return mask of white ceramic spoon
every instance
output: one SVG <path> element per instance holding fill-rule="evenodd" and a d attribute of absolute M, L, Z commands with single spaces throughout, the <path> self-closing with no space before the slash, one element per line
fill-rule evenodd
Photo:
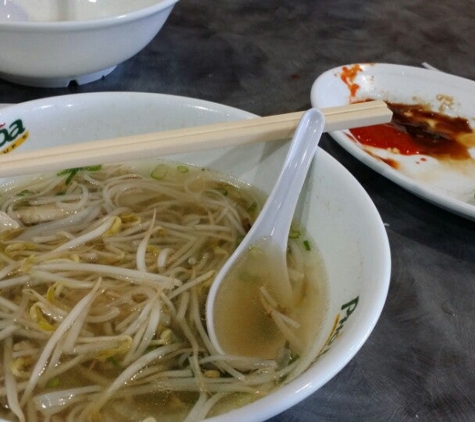
<path fill-rule="evenodd" d="M 13 3 L 9 0 L 0 0 L 0 23 L 29 21 L 28 16 L 26 12 L 19 6 Z"/>
<path fill-rule="evenodd" d="M 220 271 L 211 286 L 206 306 L 207 322 L 208 331 L 211 341 L 219 353 L 235 355 L 273 358 L 282 345 L 282 339 L 277 332 L 273 335 L 276 329 L 262 306 L 261 297 L 263 290 L 283 308 L 290 304 L 292 297 L 292 289 L 288 275 L 286 256 L 288 236 L 297 201 L 324 128 L 324 116 L 318 109 L 309 109 L 303 116 L 296 130 L 282 170 L 275 185 L 262 210 L 252 227 L 236 250 Z M 265 338 L 263 342 L 263 331 Z"/>

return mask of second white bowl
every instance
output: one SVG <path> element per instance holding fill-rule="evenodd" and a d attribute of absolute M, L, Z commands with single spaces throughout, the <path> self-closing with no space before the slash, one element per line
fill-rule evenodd
<path fill-rule="evenodd" d="M 130 58 L 144 48 L 157 34 L 169 16 L 177 0 L 136 0 L 132 2 L 104 0 L 95 1 L 75 0 L 66 8 L 62 1 L 28 0 L 18 0 L 14 2 L 7 0 L 0 5 L 0 78 L 16 83 L 33 86 L 54 88 L 68 86 L 72 81 L 80 85 L 97 80 L 113 71 L 118 64 Z"/>

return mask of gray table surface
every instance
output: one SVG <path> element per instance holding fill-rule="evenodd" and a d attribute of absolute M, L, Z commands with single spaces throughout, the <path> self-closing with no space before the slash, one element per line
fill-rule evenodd
<path fill-rule="evenodd" d="M 307 109 L 310 105 L 310 88 L 315 78 L 327 69 L 352 62 L 384 62 L 418 66 L 425 61 L 447 72 L 475 80 L 475 0 L 259 0 L 180 0 L 160 33 L 142 52 L 122 64 L 106 78 L 86 85 L 59 89 L 35 89 L 0 81 L 0 103 L 17 102 L 62 94 L 107 91 L 139 91 L 190 96 L 222 103 L 262 115 L 275 114 Z M 387 227 L 392 253 L 393 264 L 390 291 L 381 317 L 372 335 L 357 355 L 341 372 L 322 388 L 300 404 L 273 418 L 272 422 L 339 421 L 475 421 L 475 223 L 453 215 L 423 201 L 363 165 L 338 146 L 329 136 L 324 135 L 321 146 L 339 160 L 360 182 L 376 204 Z"/>

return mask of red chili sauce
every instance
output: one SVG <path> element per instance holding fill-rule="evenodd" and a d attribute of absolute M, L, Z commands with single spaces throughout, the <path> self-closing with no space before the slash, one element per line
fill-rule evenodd
<path fill-rule="evenodd" d="M 393 112 L 393 117 L 391 123 L 351 129 L 351 133 L 361 144 L 384 149 L 390 149 L 394 152 L 405 155 L 425 155 L 437 158 L 449 158 L 457 160 L 462 160 L 471 158 L 468 148 L 475 146 L 475 135 L 467 119 L 459 117 L 453 117 L 440 113 L 432 111 L 426 106 L 420 104 L 412 105 L 393 103 L 387 102 L 388 106 Z M 473 134 L 470 140 L 467 146 L 468 134 Z"/>
<path fill-rule="evenodd" d="M 360 87 L 356 82 L 355 84 L 355 78 L 357 77 L 358 73 L 362 71 L 362 69 L 359 65 L 355 64 L 350 67 L 344 66 L 340 75 L 341 80 L 347 85 L 350 91 L 351 97 L 354 97 Z"/>

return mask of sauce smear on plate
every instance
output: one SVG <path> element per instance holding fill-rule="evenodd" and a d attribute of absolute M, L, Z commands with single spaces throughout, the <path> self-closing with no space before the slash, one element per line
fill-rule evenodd
<path fill-rule="evenodd" d="M 440 159 L 444 158 L 458 160 L 463 160 L 472 158 L 468 149 L 475 146 L 475 135 L 467 119 L 460 117 L 453 117 L 445 114 L 432 111 L 427 106 L 419 104 L 412 105 L 387 102 L 388 106 L 393 112 L 393 118 L 391 123 L 351 129 L 350 132 L 357 141 L 364 145 L 385 149 L 389 149 L 393 152 L 405 155 L 425 155 Z"/>

